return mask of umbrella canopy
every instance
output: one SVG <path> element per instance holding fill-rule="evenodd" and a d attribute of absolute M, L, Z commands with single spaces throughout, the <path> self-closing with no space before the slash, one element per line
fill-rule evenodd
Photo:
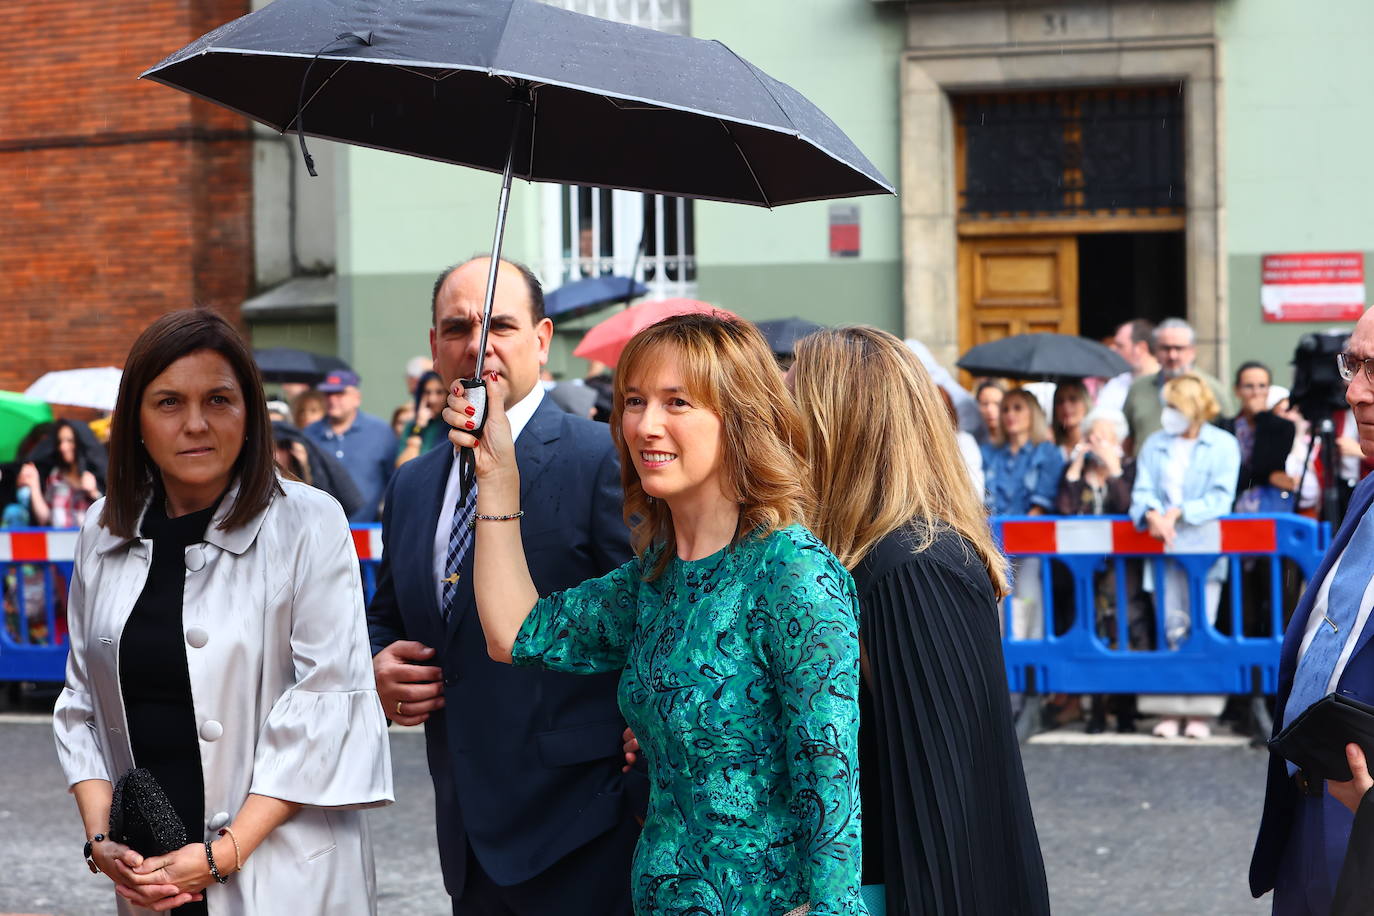
<path fill-rule="evenodd" d="M 113 367 L 101 367 L 63 370 L 46 373 L 26 389 L 25 396 L 52 404 L 83 407 L 108 411 L 115 407 L 122 371 Z"/>
<path fill-rule="evenodd" d="M 52 421 L 53 415 L 48 402 L 29 398 L 16 392 L 0 391 L 0 461 L 6 462 L 16 460 L 18 446 L 25 436 L 38 424 Z"/>
<path fill-rule="evenodd" d="M 545 312 L 551 318 L 571 319 L 592 312 L 603 306 L 622 301 L 627 302 L 648 292 L 648 288 L 642 283 L 632 278 L 607 275 L 589 278 L 568 283 L 547 294 L 545 298 Z"/>
<path fill-rule="evenodd" d="M 254 350 L 254 357 L 265 381 L 274 382 L 317 384 L 329 373 L 340 369 L 352 371 L 348 364 L 338 357 L 313 353 L 293 348 L 275 347 Z"/>
<path fill-rule="evenodd" d="M 792 355 L 797 341 L 816 331 L 824 329 L 824 325 L 794 316 L 786 318 L 757 322 L 756 325 L 767 341 L 771 350 L 777 355 Z"/>
<path fill-rule="evenodd" d="M 675 315 L 697 313 L 712 313 L 734 318 L 734 314 L 702 301 L 681 298 L 644 302 L 611 316 L 588 331 L 574 351 L 572 355 L 614 366 L 617 362 L 622 351 L 631 338 L 640 331 L 664 319 Z"/>
<path fill-rule="evenodd" d="M 1037 380 L 1057 378 L 1112 377 L 1131 370 L 1126 361 L 1106 346 L 1082 337 L 1046 332 L 1039 332 L 1012 336 L 973 347 L 956 364 L 973 375 Z"/>
<path fill-rule="evenodd" d="M 231 108 L 280 131 L 299 131 L 302 120 L 306 135 L 502 172 L 512 151 L 511 174 L 531 180 L 607 187 L 770 206 L 802 201 L 894 192 L 891 184 L 832 121 L 798 92 L 764 73 L 718 42 L 673 35 L 587 16 L 530 0 L 280 0 L 212 31 L 145 72 L 143 76 Z M 527 105 L 510 104 L 514 83 L 528 91 Z"/>

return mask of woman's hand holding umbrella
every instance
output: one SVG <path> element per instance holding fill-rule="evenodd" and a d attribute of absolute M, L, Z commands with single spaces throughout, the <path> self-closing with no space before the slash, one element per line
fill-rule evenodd
<path fill-rule="evenodd" d="M 443 417 L 453 429 L 448 437 L 455 447 L 472 450 L 477 490 L 472 572 L 474 592 L 491 659 L 509 663 L 516 636 L 538 598 L 525 558 L 520 532 L 519 476 L 510 425 L 505 411 L 504 392 L 500 385 L 488 385 L 486 391 L 486 420 L 479 439 L 475 434 L 477 409 L 457 386 L 451 391 Z"/>

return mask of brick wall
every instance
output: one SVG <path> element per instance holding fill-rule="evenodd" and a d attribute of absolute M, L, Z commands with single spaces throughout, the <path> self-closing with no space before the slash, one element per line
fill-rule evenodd
<path fill-rule="evenodd" d="M 137 334 L 159 314 L 199 302 L 213 306 L 239 323 L 238 305 L 252 290 L 252 233 L 251 149 L 244 119 L 166 87 L 136 79 L 138 74 L 213 26 L 248 12 L 249 0 L 10 0 L 0 3 L 0 35 L 10 36 L 0 49 L 0 344 L 0 389 L 21 390 L 47 370 L 120 364 Z"/>

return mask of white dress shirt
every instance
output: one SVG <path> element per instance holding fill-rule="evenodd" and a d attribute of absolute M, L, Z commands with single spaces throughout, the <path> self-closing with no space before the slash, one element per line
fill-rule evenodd
<path fill-rule="evenodd" d="M 1334 691 L 1353 652 L 1356 644 L 1368 621 L 1374 602 L 1374 579 L 1364 589 L 1358 613 L 1353 625 L 1345 635 L 1345 642 L 1325 691 L 1328 694 Z M 1321 585 L 1307 621 L 1303 639 L 1299 647 L 1298 660 L 1306 653 L 1319 627 L 1330 625 L 1326 622 L 1329 589 L 1345 555 L 1344 549 Z"/>
<path fill-rule="evenodd" d="M 443 578 L 450 574 L 445 568 L 448 553 L 450 532 L 460 492 L 460 481 L 461 463 L 458 459 L 458 450 L 454 448 L 455 459 L 452 463 L 446 484 L 438 522 L 435 530 L 433 560 L 437 601 L 442 613 L 443 605 Z M 507 409 L 506 414 L 510 426 L 513 441 L 517 441 L 521 433 L 544 398 L 545 389 L 537 383 L 524 398 Z"/>

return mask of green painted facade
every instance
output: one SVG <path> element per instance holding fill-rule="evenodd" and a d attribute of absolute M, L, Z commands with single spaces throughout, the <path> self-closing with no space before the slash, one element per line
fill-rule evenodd
<path fill-rule="evenodd" d="M 359 148 L 342 148 L 336 169 L 339 291 L 338 350 L 363 376 L 364 409 L 385 416 L 400 400 L 404 361 L 428 350 L 429 302 L 433 279 L 444 266 L 490 249 L 500 179 L 487 173 Z M 861 252 L 858 258 L 830 258 L 828 203 L 794 205 L 773 210 L 706 202 L 695 205 L 698 297 L 755 319 L 796 315 L 826 323 L 865 322 L 901 332 L 901 248 L 899 214 L 896 197 L 868 197 L 849 202 L 860 206 Z M 900 10 L 862 0 L 754 0 L 747 4 L 724 0 L 692 0 L 692 34 L 720 40 L 771 75 L 794 86 L 827 112 L 890 180 L 898 174 L 899 62 L 906 19 Z M 536 267 L 541 254 L 541 194 L 539 186 L 515 185 L 503 251 Z M 569 329 L 556 335 L 549 367 L 558 375 L 582 375 L 587 363 L 570 355 L 579 335 Z"/>
<path fill-rule="evenodd" d="M 1370 151 L 1374 146 L 1374 118 L 1370 117 L 1369 94 L 1374 85 L 1374 60 L 1368 52 L 1368 36 L 1374 33 L 1374 5 L 1365 0 L 1327 0 L 1315 5 L 1287 0 L 1223 0 L 1217 4 L 1217 25 L 1223 51 L 1225 226 L 1232 367 L 1247 359 L 1262 359 L 1275 370 L 1276 381 L 1287 384 L 1291 374 L 1288 363 L 1300 335 L 1329 327 L 1331 323 L 1270 323 L 1262 321 L 1259 294 L 1261 257 L 1266 254 L 1364 251 L 1367 282 L 1374 263 L 1374 185 L 1367 180 Z"/>

